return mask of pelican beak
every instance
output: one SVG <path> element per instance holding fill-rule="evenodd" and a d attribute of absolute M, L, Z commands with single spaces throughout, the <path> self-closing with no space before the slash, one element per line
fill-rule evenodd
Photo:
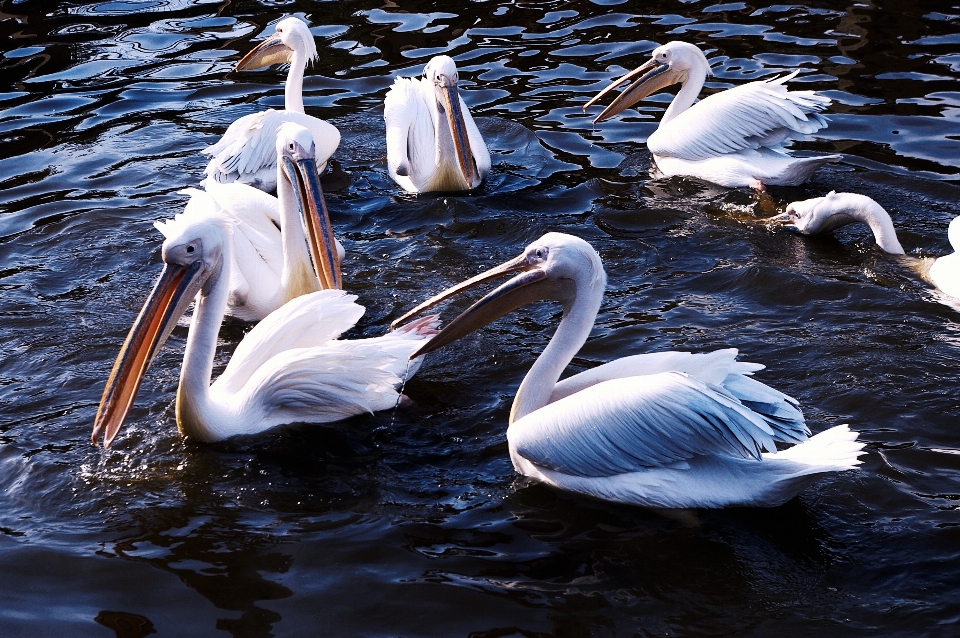
<path fill-rule="evenodd" d="M 342 289 L 342 282 L 339 258 L 331 222 L 317 174 L 316 164 L 314 158 L 305 158 L 294 160 L 284 156 L 283 161 L 284 172 L 291 183 L 297 200 L 304 232 L 310 252 L 314 268 L 323 289 Z"/>
<path fill-rule="evenodd" d="M 787 211 L 758 221 L 761 223 L 768 226 L 784 226 L 789 227 L 792 221 Z M 795 226 L 793 230 L 796 230 Z"/>
<path fill-rule="evenodd" d="M 441 112 L 445 114 L 455 150 L 460 171 L 470 191 L 479 185 L 480 180 L 470 143 L 460 103 L 460 99 L 456 83 L 441 75 L 436 85 L 438 105 Z"/>
<path fill-rule="evenodd" d="M 106 384 L 96 417 L 91 439 L 95 445 L 102 433 L 104 447 L 109 447 L 119 431 L 139 389 L 142 380 L 154 357 L 175 327 L 177 322 L 202 286 L 204 278 L 199 277 L 203 261 L 198 260 L 188 265 L 165 264 L 163 271 L 130 331 L 122 347 Z"/>
<path fill-rule="evenodd" d="M 275 34 L 261 43 L 245 55 L 238 63 L 236 67 L 236 71 L 257 69 L 276 64 L 290 63 L 293 54 L 293 50 L 285 45 L 280 39 L 279 35 Z"/>
<path fill-rule="evenodd" d="M 410 359 L 424 355 L 467 335 L 518 308 L 531 303 L 547 299 L 569 299 L 573 292 L 571 279 L 550 279 L 540 264 L 530 264 L 524 254 L 514 259 L 448 289 L 421 304 L 393 323 L 392 328 L 435 305 L 472 287 L 498 277 L 514 273 L 519 273 L 470 307 L 411 355 Z"/>
<path fill-rule="evenodd" d="M 584 111 L 618 86 L 639 76 L 642 76 L 626 89 L 595 119 L 593 123 L 599 123 L 609 118 L 659 90 L 683 80 L 682 72 L 674 71 L 669 65 L 658 63 L 654 58 L 643 65 L 616 80 L 590 100 L 583 108 Z"/>

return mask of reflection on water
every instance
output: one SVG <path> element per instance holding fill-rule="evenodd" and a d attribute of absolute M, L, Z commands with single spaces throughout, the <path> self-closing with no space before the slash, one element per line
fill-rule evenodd
<path fill-rule="evenodd" d="M 165 1 L 42 4 L 28 0 L 0 4 L 0 72 L 7 88 L 0 92 L 0 355 L 0 563 L 11 578 L 1 586 L 0 633 L 14 635 L 290 635 L 525 636 L 819 634 L 917 635 L 955 624 L 960 477 L 956 390 L 960 305 L 937 295 L 915 272 L 876 249 L 868 228 L 850 225 L 829 237 L 801 237 L 756 223 L 787 203 L 835 190 L 865 193 L 889 210 L 909 258 L 947 255 L 946 227 L 958 209 L 960 9 L 926 3 L 656 3 L 371 2 L 312 3 Z M 282 104 L 283 69 L 233 73 L 235 61 L 288 13 L 309 19 L 322 57 L 305 79 L 306 110 L 338 125 L 343 138 L 324 183 L 333 222 L 348 251 L 344 280 L 368 310 L 351 336 L 376 336 L 415 302 L 514 255 L 531 240 L 552 229 L 578 234 L 598 248 L 609 275 L 608 291 L 591 338 L 571 366 L 578 371 L 619 356 L 661 349 L 740 348 L 742 359 L 768 365 L 757 377 L 799 399 L 814 432 L 847 421 L 871 444 L 862 469 L 825 480 L 780 509 L 663 514 L 584 501 L 516 478 L 508 458 L 504 434 L 513 393 L 558 321 L 560 308 L 546 303 L 433 354 L 405 388 L 414 405 L 324 428 L 295 426 L 211 446 L 184 441 L 175 430 L 172 406 L 187 329 L 178 327 L 159 355 L 113 450 L 90 446 L 90 426 L 110 365 L 156 274 L 160 242 L 151 222 L 178 212 L 205 165 L 200 153 L 238 116 Z M 844 154 L 803 187 L 772 189 L 771 200 L 693 180 L 658 176 L 644 143 L 671 97 L 655 96 L 599 126 L 580 107 L 615 76 L 639 65 L 656 45 L 674 39 L 696 42 L 714 63 L 707 93 L 800 68 L 796 88 L 821 90 L 833 99 L 830 128 L 795 147 L 803 152 Z M 381 100 L 397 75 L 417 75 L 431 55 L 443 52 L 457 59 L 465 99 L 490 145 L 494 167 L 485 185 L 469 196 L 407 196 L 386 173 Z M 219 372 L 248 327 L 227 321 L 216 363 Z"/>

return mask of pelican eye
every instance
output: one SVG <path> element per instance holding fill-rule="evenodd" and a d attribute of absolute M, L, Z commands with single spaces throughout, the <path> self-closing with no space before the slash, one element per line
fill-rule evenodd
<path fill-rule="evenodd" d="M 195 246 L 191 245 L 188 245 L 186 248 L 186 252 L 189 254 L 191 254 L 195 252 Z"/>

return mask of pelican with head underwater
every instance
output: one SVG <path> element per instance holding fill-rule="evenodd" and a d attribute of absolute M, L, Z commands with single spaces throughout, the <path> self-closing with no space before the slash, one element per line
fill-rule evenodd
<path fill-rule="evenodd" d="M 813 91 L 787 91 L 786 82 L 796 77 L 799 71 L 768 80 L 756 81 L 722 91 L 696 101 L 710 71 L 710 64 L 700 49 L 689 43 L 674 41 L 655 48 L 649 61 L 613 82 L 583 106 L 584 110 L 625 82 L 632 82 L 594 121 L 602 122 L 665 87 L 681 82 L 682 87 L 665 112 L 656 131 L 646 141 L 659 170 L 667 176 L 679 175 L 695 177 L 728 187 L 749 186 L 763 191 L 766 185 L 797 185 L 807 180 L 814 171 L 826 163 L 839 160 L 840 156 L 793 157 L 784 148 L 793 137 L 815 133 L 828 124 L 821 112 L 831 103 L 830 98 Z"/>
<path fill-rule="evenodd" d="M 554 299 L 563 305 L 563 317 L 551 341 L 523 379 L 512 406 L 507 433 L 510 454 L 516 471 L 561 489 L 609 501 L 659 508 L 674 508 L 781 505 L 823 475 L 856 467 L 863 445 L 845 424 L 811 436 L 795 400 L 751 378 L 762 365 L 737 361 L 734 348 L 703 354 L 664 352 L 624 357 L 558 381 L 563 371 L 588 337 L 601 303 L 607 277 L 597 253 L 586 241 L 566 234 L 548 233 L 527 247 L 520 256 L 434 296 L 407 313 L 394 326 L 470 288 L 501 276 L 515 275 L 457 317 L 410 356 L 420 356 L 440 348 L 529 303 Z M 794 444 L 778 451 L 777 444 Z"/>
<path fill-rule="evenodd" d="M 489 151 L 466 105 L 459 94 L 459 75 L 455 62 L 449 56 L 441 55 L 433 58 L 426 64 L 421 78 L 398 78 L 386 96 L 384 110 L 386 133 L 388 169 L 391 176 L 404 190 L 412 193 L 466 191 L 477 189 L 489 172 L 491 164 Z"/>

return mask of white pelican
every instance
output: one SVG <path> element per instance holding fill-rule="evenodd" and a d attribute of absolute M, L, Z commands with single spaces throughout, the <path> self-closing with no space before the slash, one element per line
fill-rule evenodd
<path fill-rule="evenodd" d="M 784 77 L 752 82 L 711 95 L 696 103 L 696 99 L 710 70 L 709 61 L 695 45 L 673 41 L 654 50 L 650 61 L 615 81 L 586 104 L 584 110 L 623 82 L 642 76 L 619 95 L 594 121 L 599 122 L 609 118 L 662 88 L 680 82 L 682 87 L 666 111 L 656 131 L 648 137 L 647 144 L 660 170 L 666 175 L 692 176 L 728 187 L 749 186 L 763 191 L 764 185 L 796 185 L 803 182 L 824 163 L 840 159 L 839 155 L 798 158 L 790 156 L 784 149 L 784 144 L 797 134 L 812 134 L 826 126 L 826 118 L 819 113 L 832 102 L 829 98 L 812 91 L 788 91 L 784 84 L 798 75 L 796 71 Z"/>
<path fill-rule="evenodd" d="M 871 227 L 878 246 L 885 252 L 895 255 L 905 255 L 904 251 L 898 239 L 890 216 L 877 202 L 866 196 L 853 193 L 838 193 L 831 191 L 827 196 L 794 202 L 788 205 L 785 212 L 771 219 L 782 223 L 792 230 L 807 235 L 825 233 L 850 223 L 861 222 Z M 952 220 L 948 228 L 948 238 L 955 253 L 934 259 L 931 264 L 923 264 L 917 269 L 936 287 L 951 297 L 960 298 L 960 216 Z"/>
<path fill-rule="evenodd" d="M 242 117 L 231 124 L 219 142 L 204 149 L 204 153 L 213 156 L 205 169 L 207 180 L 223 183 L 238 181 L 271 193 L 276 187 L 276 156 L 274 152 L 275 132 L 283 122 L 294 122 L 310 130 L 317 146 L 317 169 L 321 173 L 325 170 L 327 161 L 339 145 L 340 134 L 337 128 L 325 121 L 305 114 L 302 95 L 303 78 L 307 63 L 318 59 L 316 45 L 307 25 L 299 18 L 291 17 L 277 22 L 275 34 L 250 51 L 237 65 L 236 70 L 247 70 L 288 62 L 290 66 L 285 86 L 285 109 L 280 111 L 271 109 Z"/>
<path fill-rule="evenodd" d="M 384 114 L 386 124 L 388 169 L 391 176 L 404 190 L 412 193 L 471 190 L 479 186 L 489 172 L 491 164 L 489 152 L 473 119 L 458 92 L 458 73 L 454 61 L 447 55 L 433 57 L 426 65 L 421 79 L 398 78 L 386 96 Z"/>
<path fill-rule="evenodd" d="M 218 334 L 229 294 L 229 264 L 233 258 L 232 219 L 189 211 L 156 226 L 166 236 L 162 250 L 164 269 L 122 347 L 105 388 L 92 433 L 94 444 L 102 434 L 108 447 L 119 430 L 151 362 L 194 297 L 196 301 L 186 346 L 176 401 L 176 419 L 181 433 L 201 441 L 215 441 L 241 434 L 254 434 L 281 424 L 297 422 L 323 423 L 395 406 L 399 397 L 396 388 L 417 370 L 419 361 L 408 362 L 409 355 L 435 332 L 435 317 L 411 325 L 409 330 L 371 339 L 340 341 L 335 338 L 354 325 L 364 311 L 353 296 L 338 290 L 324 290 L 295 298 L 265 318 L 243 338 L 222 375 L 210 385 Z"/>
<path fill-rule="evenodd" d="M 205 194 L 195 189 L 182 191 L 193 195 L 187 209 L 205 209 L 200 214 L 225 213 L 234 220 L 232 263 L 230 269 L 230 290 L 227 313 L 247 321 L 258 321 L 294 297 L 321 289 L 342 287 L 339 263 L 343 248 L 336 242 L 317 175 L 314 142 L 310 131 L 300 125 L 288 122 L 281 125 L 274 137 L 275 170 L 278 196 L 274 197 L 248 185 L 235 183 L 223 184 L 207 181 Z"/>
<path fill-rule="evenodd" d="M 526 304 L 549 298 L 563 303 L 564 315 L 553 338 L 525 377 L 514 400 L 506 436 L 515 470 L 564 490 L 612 501 L 661 508 L 719 507 L 739 505 L 772 506 L 783 503 L 823 474 L 856 467 L 863 446 L 845 424 L 811 437 L 794 400 L 746 376 L 764 366 L 735 361 L 736 349 L 698 355 L 676 351 L 622 358 L 558 382 L 560 375 L 589 335 L 602 299 L 606 278 L 599 256 L 585 240 L 550 232 L 526 248 L 520 256 L 437 295 L 407 314 L 399 322 L 469 287 L 508 273 L 520 273 L 468 309 L 411 356 L 418 356 L 441 347 Z M 775 442 L 797 442 L 793 447 L 777 452 Z"/>

